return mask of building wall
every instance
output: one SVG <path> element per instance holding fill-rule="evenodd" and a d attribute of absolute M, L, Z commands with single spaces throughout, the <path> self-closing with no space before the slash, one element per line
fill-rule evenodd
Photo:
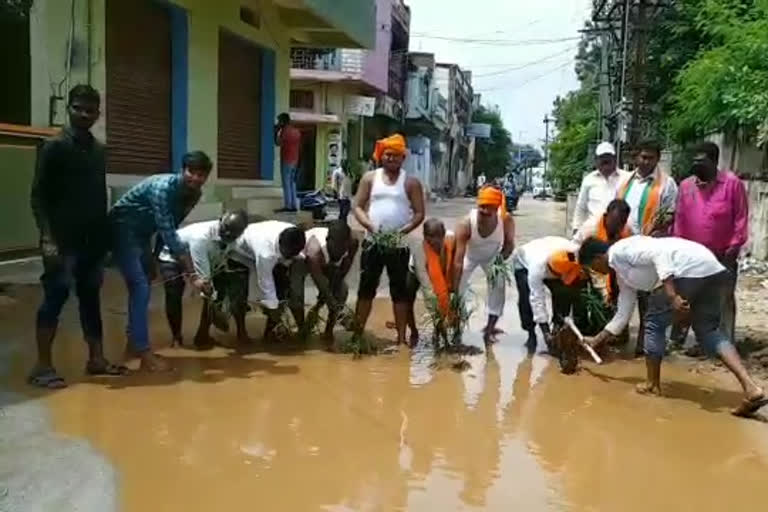
<path fill-rule="evenodd" d="M 374 49 L 366 52 L 365 64 L 363 73 L 365 81 L 372 85 L 382 92 L 386 92 L 388 88 L 389 56 L 392 39 L 391 27 L 392 5 L 393 0 L 376 0 L 376 37 Z"/>
<path fill-rule="evenodd" d="M 265 106 L 274 112 L 288 111 L 290 30 L 282 24 L 273 3 L 253 0 L 168 0 L 169 5 L 183 9 L 187 23 L 187 87 L 188 101 L 186 107 L 187 136 L 186 148 L 204 150 L 215 160 L 217 154 L 218 82 L 218 53 L 219 31 L 226 30 L 268 51 L 273 56 L 274 74 L 271 87 L 266 88 Z M 32 71 L 32 125 L 48 126 L 48 106 L 52 88 L 58 92 L 60 83 L 63 96 L 73 84 L 89 82 L 105 96 L 106 92 L 105 29 L 105 0 L 92 0 L 88 2 L 75 2 L 75 35 L 68 75 L 66 53 L 70 24 L 69 3 L 58 0 L 37 0 L 31 13 Z M 262 148 L 269 156 L 271 168 L 262 170 L 262 174 L 273 178 L 264 180 L 238 180 L 218 179 L 215 168 L 204 191 L 203 199 L 191 218 L 209 218 L 221 211 L 224 206 L 247 206 L 266 211 L 279 203 L 279 193 L 269 189 L 279 186 L 279 156 L 271 143 Z M 109 174 L 108 185 L 112 188 L 111 195 L 115 198 L 143 177 Z M 238 9 L 243 5 L 252 7 L 262 14 L 260 29 L 241 22 Z M 109 118 L 103 98 L 101 119 L 93 129 L 97 137 L 107 142 L 105 124 Z M 271 136 L 272 122 L 265 120 L 261 129 Z M 253 199 L 264 199 L 263 205 Z M 59 119 L 63 122 L 63 111 Z"/>

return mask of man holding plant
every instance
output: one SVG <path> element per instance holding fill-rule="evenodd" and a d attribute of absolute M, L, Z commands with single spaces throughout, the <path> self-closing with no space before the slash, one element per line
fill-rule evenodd
<path fill-rule="evenodd" d="M 361 253 L 361 271 L 356 312 L 357 320 L 357 329 L 361 332 L 365 327 L 379 283 L 381 275 L 386 266 L 397 331 L 397 344 L 405 343 L 406 327 L 410 305 L 406 281 L 410 253 L 402 238 L 422 224 L 425 214 L 424 195 L 421 183 L 415 177 L 407 176 L 402 166 L 406 156 L 406 144 L 403 135 L 396 134 L 376 142 L 373 159 L 382 166 L 366 173 L 359 184 L 354 212 L 356 219 L 367 230 Z"/>

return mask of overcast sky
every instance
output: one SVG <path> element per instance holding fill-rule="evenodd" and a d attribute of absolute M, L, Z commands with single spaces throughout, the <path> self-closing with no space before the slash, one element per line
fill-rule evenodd
<path fill-rule="evenodd" d="M 446 0 L 405 0 L 412 10 L 410 50 L 434 53 L 438 62 L 455 63 L 473 72 L 473 85 L 476 92 L 482 93 L 482 104 L 499 106 L 506 126 L 515 142 L 531 143 L 540 146 L 544 138 L 544 115 L 551 112 L 553 99 L 578 86 L 573 67 L 573 63 L 580 29 L 590 13 L 591 0 L 472 0 L 461 2 Z M 473 41 L 457 41 L 453 39 L 469 39 Z"/>

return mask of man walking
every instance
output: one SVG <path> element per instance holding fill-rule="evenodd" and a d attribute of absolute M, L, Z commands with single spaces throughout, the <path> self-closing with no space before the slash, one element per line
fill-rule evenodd
<path fill-rule="evenodd" d="M 455 231 L 456 243 L 456 252 L 454 260 L 454 289 L 463 294 L 468 289 L 471 276 L 477 267 L 481 267 L 486 275 L 488 287 L 487 312 L 488 318 L 484 333 L 484 342 L 495 343 L 497 335 L 501 332 L 496 329 L 496 324 L 504 310 L 506 282 L 502 276 L 491 283 L 488 270 L 498 257 L 505 261 L 513 253 L 515 229 L 513 217 L 506 211 L 503 192 L 492 186 L 486 186 L 478 192 L 476 209 L 458 223 Z"/>
<path fill-rule="evenodd" d="M 628 323 L 635 305 L 637 291 L 642 290 L 650 293 L 646 322 L 646 382 L 637 386 L 637 391 L 642 394 L 661 394 L 660 381 L 661 364 L 666 348 L 666 330 L 674 315 L 689 317 L 698 343 L 711 354 L 718 357 L 740 382 L 744 393 L 743 403 L 732 412 L 739 416 L 749 416 L 768 403 L 768 398 L 744 367 L 737 351 L 720 329 L 720 312 L 721 296 L 728 272 L 707 248 L 695 242 L 674 237 L 660 238 L 634 236 L 618 242 L 611 246 L 595 239 L 587 239 L 579 251 L 579 261 L 604 274 L 614 269 L 619 285 L 618 312 L 599 335 L 586 341 L 596 347 L 619 335 Z"/>
<path fill-rule="evenodd" d="M 718 170 L 719 148 L 715 143 L 705 142 L 696 147 L 693 168 L 693 175 L 682 182 L 679 191 L 673 232 L 674 236 L 694 241 L 707 247 L 729 271 L 721 306 L 721 331 L 731 342 L 735 344 L 735 322 L 736 310 L 735 293 L 738 270 L 738 257 L 741 249 L 748 239 L 748 229 L 749 219 L 747 194 L 744 184 L 736 175 L 727 170 Z M 682 331 L 673 341 L 684 342 L 686 330 Z"/>
<path fill-rule="evenodd" d="M 178 237 L 188 248 L 196 278 L 202 279 L 202 289 L 206 297 L 202 308 L 198 330 L 194 339 L 194 346 L 201 350 L 212 348 L 213 344 L 208 331 L 212 322 L 210 307 L 214 289 L 218 295 L 231 294 L 231 281 L 241 281 L 247 284 L 247 269 L 231 268 L 227 261 L 228 255 L 235 240 L 242 234 L 248 223 L 247 215 L 243 210 L 225 213 L 219 220 L 195 223 L 178 230 Z M 173 346 L 182 346 L 182 316 L 183 296 L 186 283 L 183 266 L 166 245 L 158 257 L 160 271 L 164 281 L 166 314 L 172 336 Z M 231 297 L 230 304 L 234 307 L 245 307 L 245 294 L 241 297 Z M 237 332 L 241 342 L 246 341 L 241 338 L 242 332 Z"/>
<path fill-rule="evenodd" d="M 297 191 L 297 168 L 299 159 L 301 136 L 299 131 L 291 122 L 289 114 L 285 113 L 281 113 L 278 117 L 275 129 L 275 144 L 280 147 L 281 169 L 281 180 L 284 204 L 282 209 L 276 211 L 280 212 L 296 212 L 299 206 Z"/>
<path fill-rule="evenodd" d="M 615 147 L 610 142 L 602 142 L 597 147 L 595 152 L 597 169 L 589 173 L 583 178 L 579 192 L 573 218 L 572 227 L 574 235 L 589 222 L 595 222 L 605 211 L 609 203 L 615 198 L 621 183 L 629 178 L 629 172 L 617 168 L 617 159 Z"/>
<path fill-rule="evenodd" d="M 100 291 L 102 283 L 104 258 L 108 242 L 107 217 L 107 201 L 104 146 L 89 131 L 100 115 L 100 94 L 89 85 L 77 85 L 69 92 L 68 103 L 69 124 L 55 137 L 46 141 L 39 152 L 38 163 L 31 191 L 31 206 L 40 234 L 40 243 L 44 272 L 41 278 L 44 296 L 36 321 L 37 363 L 27 379 L 30 384 L 48 389 L 65 388 L 67 383 L 55 370 L 52 360 L 52 345 L 56 332 L 60 313 L 74 284 L 79 303 L 80 324 L 90 353 L 85 372 L 92 375 L 112 375 L 125 373 L 125 368 L 108 363 L 103 354 L 103 331 L 100 306 Z"/>
<path fill-rule="evenodd" d="M 360 181 L 354 212 L 356 219 L 367 231 L 361 254 L 361 271 L 356 312 L 357 316 L 357 328 L 361 331 L 365 328 L 383 271 L 386 266 L 390 287 L 390 294 L 393 304 L 398 344 L 405 344 L 405 334 L 410 304 L 406 283 L 409 261 L 409 250 L 405 244 L 387 246 L 374 242 L 373 234 L 393 233 L 405 236 L 418 227 L 423 222 L 425 214 L 424 197 L 422 186 L 418 179 L 407 175 L 402 165 L 406 155 L 405 138 L 398 134 L 377 141 L 373 157 L 382 167 L 366 173 Z"/>
<path fill-rule="evenodd" d="M 133 350 L 141 359 L 141 368 L 150 371 L 163 371 L 168 369 L 168 364 L 152 352 L 149 338 L 148 315 L 152 259 L 150 246 L 152 237 L 157 233 L 169 251 L 182 267 L 186 276 L 191 276 L 193 285 L 200 290 L 204 287 L 205 281 L 196 274 L 185 244 L 179 237 L 177 229 L 193 205 L 199 201 L 202 187 L 206 181 L 212 168 L 212 162 L 203 151 L 195 151 L 185 155 L 182 161 L 182 171 L 176 174 L 159 174 L 145 179 L 133 187 L 118 200 L 110 213 L 113 239 L 113 256 L 125 281 L 129 295 L 127 336 Z"/>

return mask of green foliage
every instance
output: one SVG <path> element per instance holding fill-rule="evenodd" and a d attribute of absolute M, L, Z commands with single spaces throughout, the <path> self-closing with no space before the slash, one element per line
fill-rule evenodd
<path fill-rule="evenodd" d="M 550 162 L 548 178 L 560 192 L 577 190 L 580 185 L 583 174 L 591 168 L 592 160 L 590 148 L 597 143 L 598 96 L 595 85 L 600 63 L 600 47 L 597 40 L 587 33 L 580 43 L 576 58 L 575 69 L 581 84 L 578 90 L 569 92 L 566 96 L 556 98 L 553 111 L 556 133 L 549 148 Z"/>
<path fill-rule="evenodd" d="M 491 137 L 487 139 L 477 139 L 474 166 L 476 175 L 483 172 L 489 180 L 506 174 L 512 163 L 512 141 L 509 131 L 505 128 L 498 108 L 490 108 L 481 105 L 473 114 L 473 122 L 491 124 Z"/>
<path fill-rule="evenodd" d="M 711 1 L 707 4 L 723 21 L 701 22 L 710 32 L 722 40 L 722 44 L 701 52 L 685 66 L 675 81 L 673 103 L 674 107 L 669 125 L 672 136 L 679 141 L 691 140 L 715 131 L 734 133 L 741 130 L 751 135 L 755 134 L 768 118 L 768 14 L 767 10 L 760 19 L 745 22 L 731 12 L 732 8 Z"/>
<path fill-rule="evenodd" d="M 557 134 L 550 146 L 550 180 L 555 183 L 557 189 L 566 191 L 575 190 L 579 187 L 583 174 L 590 169 L 591 160 L 590 151 L 591 144 L 596 143 L 598 107 L 598 97 L 592 90 L 583 88 L 569 93 L 563 98 L 556 98 L 553 112 Z"/>

